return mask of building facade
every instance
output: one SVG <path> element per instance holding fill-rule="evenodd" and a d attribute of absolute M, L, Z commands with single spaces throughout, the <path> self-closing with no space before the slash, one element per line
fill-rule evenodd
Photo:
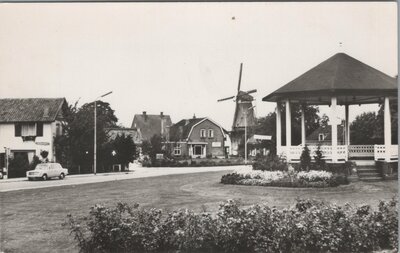
<path fill-rule="evenodd" d="M 168 136 L 168 142 L 172 155 L 176 157 L 207 158 L 224 158 L 229 155 L 230 143 L 228 132 L 221 127 L 218 123 L 208 118 L 194 118 L 190 119 L 184 119 L 173 125 L 170 129 Z"/>
<path fill-rule="evenodd" d="M 48 151 L 48 161 L 56 161 L 54 142 L 54 138 L 58 135 L 62 135 L 63 131 L 62 127 L 63 119 L 63 112 L 66 106 L 66 100 L 63 98 L 31 98 L 27 99 L 0 99 L 0 159 L 1 167 L 5 167 L 6 156 L 11 159 L 17 156 L 23 157 L 31 163 L 34 156 L 40 156 L 41 151 Z"/>
<path fill-rule="evenodd" d="M 172 123 L 171 119 L 169 115 L 164 115 L 162 111 L 159 115 L 147 114 L 145 110 L 142 114 L 135 114 L 131 127 L 132 129 L 136 129 L 141 138 L 140 143 L 144 141 L 149 141 L 154 135 L 158 135 L 166 139 L 166 134 L 169 127 L 171 127 Z"/>

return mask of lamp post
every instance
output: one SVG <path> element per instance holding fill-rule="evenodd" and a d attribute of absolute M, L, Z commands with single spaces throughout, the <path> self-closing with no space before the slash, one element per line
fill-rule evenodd
<path fill-rule="evenodd" d="M 253 106 L 245 110 L 245 164 L 247 164 L 247 119 L 248 111 L 251 109 L 255 108 L 257 106 Z"/>
<path fill-rule="evenodd" d="M 96 175 L 97 156 L 97 145 L 96 141 L 97 133 L 96 126 L 97 128 L 97 103 L 96 103 L 98 99 L 106 96 L 112 93 L 112 91 L 109 92 L 104 94 L 96 98 L 94 102 L 94 165 L 93 167 L 94 175 Z"/>

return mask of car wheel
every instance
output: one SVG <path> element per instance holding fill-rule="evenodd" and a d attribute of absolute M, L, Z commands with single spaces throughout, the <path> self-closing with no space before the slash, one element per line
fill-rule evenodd
<path fill-rule="evenodd" d="M 61 173 L 59 177 L 60 180 L 63 180 L 65 177 L 64 173 Z"/>
<path fill-rule="evenodd" d="M 48 177 L 45 173 L 42 177 L 42 178 L 44 181 L 48 179 Z"/>

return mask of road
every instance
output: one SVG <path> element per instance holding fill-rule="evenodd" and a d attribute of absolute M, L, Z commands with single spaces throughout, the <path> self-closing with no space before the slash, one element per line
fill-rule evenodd
<path fill-rule="evenodd" d="M 44 181 L 28 181 L 27 178 L 7 179 L 0 180 L 0 192 L 4 192 L 28 189 L 32 189 L 63 186 L 68 185 L 74 185 L 94 183 L 123 180 L 135 178 L 153 177 L 158 176 L 176 174 L 182 174 L 204 172 L 231 170 L 243 167 L 243 165 L 240 166 L 231 166 L 209 167 L 189 167 L 169 168 L 165 167 L 155 168 L 146 168 L 138 167 L 133 170 L 134 171 L 114 173 L 99 173 L 95 175 L 91 174 L 65 176 L 67 177 L 63 180 L 55 179 Z"/>

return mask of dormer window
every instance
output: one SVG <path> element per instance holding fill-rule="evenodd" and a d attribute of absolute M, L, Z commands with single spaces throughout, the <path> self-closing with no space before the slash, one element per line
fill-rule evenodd
<path fill-rule="evenodd" d="M 319 142 L 320 141 L 323 141 L 325 138 L 324 134 L 320 133 L 318 137 Z"/>

